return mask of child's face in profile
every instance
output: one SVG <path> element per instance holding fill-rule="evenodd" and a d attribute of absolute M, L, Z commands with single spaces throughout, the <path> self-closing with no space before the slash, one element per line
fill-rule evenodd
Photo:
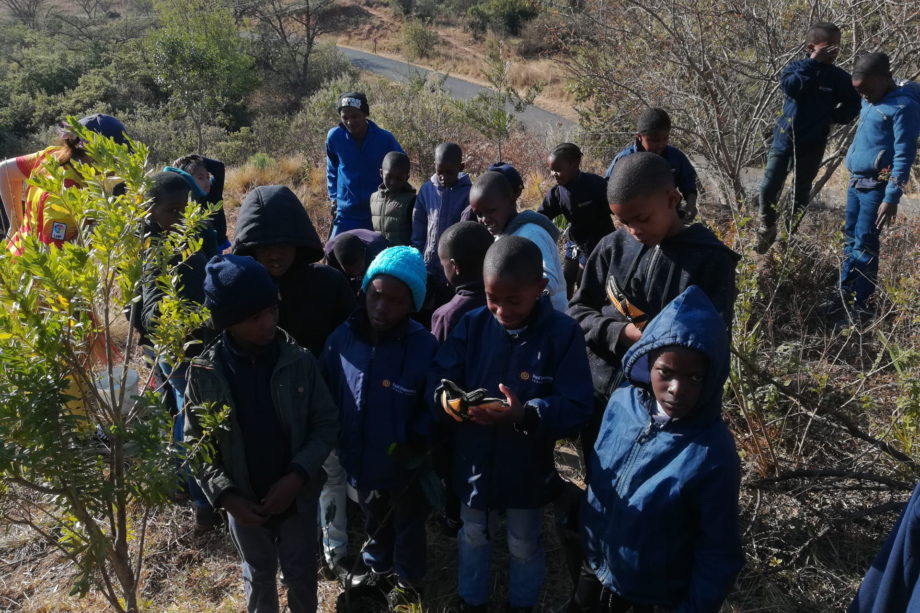
<path fill-rule="evenodd" d="M 277 304 L 261 310 L 240 322 L 229 327 L 228 332 L 236 343 L 244 349 L 255 349 L 264 347 L 271 343 L 275 337 L 279 318 L 279 310 Z"/>
<path fill-rule="evenodd" d="M 861 78 L 854 78 L 851 83 L 861 97 L 871 104 L 876 104 L 882 99 L 887 91 L 891 78 L 880 75 L 866 75 Z"/>
<path fill-rule="evenodd" d="M 150 219 L 156 223 L 162 230 L 166 231 L 170 230 L 181 221 L 187 204 L 187 196 L 175 196 L 174 198 L 153 203 L 149 211 Z"/>
<path fill-rule="evenodd" d="M 438 257 L 447 281 L 451 286 L 455 286 L 460 274 L 455 262 L 449 256 L 444 248 L 439 245 L 438 252 Z"/>
<path fill-rule="evenodd" d="M 661 155 L 669 143 L 669 136 L 670 132 L 666 130 L 644 133 L 637 133 L 636 137 L 643 149 L 645 151 Z"/>
<path fill-rule="evenodd" d="M 464 164 L 461 162 L 444 160 L 436 156 L 435 161 L 435 173 L 438 179 L 439 184 L 443 187 L 451 187 L 458 181 L 459 175 L 464 168 Z"/>
<path fill-rule="evenodd" d="M 684 418 L 696 408 L 702 391 L 707 369 L 707 361 L 705 355 L 696 350 L 679 346 L 665 347 L 658 353 L 651 366 L 650 377 L 652 391 L 656 400 L 666 414 L 672 418 Z"/>
<path fill-rule="evenodd" d="M 562 186 L 566 185 L 579 175 L 579 163 L 574 160 L 569 160 L 562 158 L 549 156 L 548 161 L 548 165 L 551 175 L 558 185 Z"/>
<path fill-rule="evenodd" d="M 198 187 L 206 194 L 210 192 L 211 186 L 211 177 L 207 170 L 202 166 L 196 164 L 189 172 L 195 181 Z"/>
<path fill-rule="evenodd" d="M 366 296 L 366 308 L 370 324 L 373 330 L 379 333 L 391 330 L 407 318 L 415 308 L 411 291 L 407 285 L 400 280 L 389 275 L 376 275 L 367 287 Z"/>
<path fill-rule="evenodd" d="M 265 267 L 273 278 L 277 278 L 283 276 L 291 267 L 295 259 L 297 251 L 296 247 L 291 244 L 276 244 L 272 245 L 260 245 L 253 248 L 253 255 L 256 260 Z"/>
<path fill-rule="evenodd" d="M 486 276 L 484 283 L 488 309 L 496 319 L 505 329 L 516 330 L 524 327 L 531 315 L 537 302 L 547 285 L 547 279 L 543 278 L 536 282 L 524 282 L 500 276 Z"/>
<path fill-rule="evenodd" d="M 610 203 L 610 210 L 627 229 L 634 238 L 645 245 L 652 246 L 660 244 L 664 239 L 677 233 L 684 227 L 677 212 L 681 197 L 675 188 L 671 187 L 635 197 L 624 203 Z"/>
<path fill-rule="evenodd" d="M 513 215 L 516 207 L 515 203 L 504 198 L 494 193 L 484 193 L 477 195 L 472 191 L 470 198 L 470 208 L 477 218 L 478 222 L 486 226 L 489 231 L 495 236 L 501 235 L 508 222 Z"/>
<path fill-rule="evenodd" d="M 401 191 L 408 182 L 410 174 L 408 170 L 399 168 L 394 165 L 388 164 L 385 162 L 381 170 L 382 181 L 385 187 L 388 191 L 395 192 Z"/>

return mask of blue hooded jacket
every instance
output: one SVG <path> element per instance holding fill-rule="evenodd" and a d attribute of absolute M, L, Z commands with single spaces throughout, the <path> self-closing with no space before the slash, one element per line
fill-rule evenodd
<path fill-rule="evenodd" d="M 333 398 L 340 409 L 340 427 L 339 456 L 352 485 L 361 490 L 398 488 L 408 482 L 412 475 L 394 446 L 416 445 L 428 439 L 431 429 L 431 420 L 424 401 L 426 377 L 437 348 L 434 336 L 411 318 L 386 335 L 375 346 L 370 339 L 370 327 L 366 310 L 362 308 L 355 311 L 349 319 L 335 330 L 328 340 L 320 361 L 322 371 Z"/>
<path fill-rule="evenodd" d="M 696 171 L 689 159 L 684 153 L 675 147 L 668 144 L 660 155 L 668 161 L 672 169 L 675 185 L 683 197 L 698 193 L 698 179 Z M 609 180 L 615 166 L 622 158 L 644 150 L 640 144 L 638 142 L 620 151 L 614 158 L 604 174 L 604 178 Z"/>
<path fill-rule="evenodd" d="M 920 484 L 918 484 L 884 545 L 866 575 L 853 602 L 848 609 L 848 613 L 872 613 L 913 612 L 920 611 L 920 521 Z"/>
<path fill-rule="evenodd" d="M 457 423 L 445 415 L 435 398 L 432 409 L 439 420 L 451 426 L 454 437 L 453 471 L 455 491 L 462 503 L 476 509 L 539 508 L 557 496 L 561 482 L 554 463 L 554 446 L 558 439 L 576 434 L 588 420 L 593 410 L 592 385 L 583 336 L 575 321 L 554 309 L 545 295 L 537 303 L 528 326 L 517 335 L 510 334 L 485 307 L 470 312 L 463 317 L 438 352 L 429 380 L 429 398 L 434 400 L 434 391 L 443 378 L 450 379 L 466 390 L 485 388 L 491 397 L 504 398 L 497 387 L 501 382 L 511 389 L 523 404 L 535 409 L 536 423 L 528 430 L 509 424 L 485 426 L 471 422 Z"/>
<path fill-rule="evenodd" d="M 436 173 L 420 188 L 412 215 L 411 245 L 422 253 L 428 270 L 437 279 L 446 282 L 437 252 L 440 237 L 448 227 L 460 221 L 461 215 L 469 204 L 469 196 L 472 185 L 469 175 L 461 172 L 455 184 L 449 187 L 441 186 Z"/>
<path fill-rule="evenodd" d="M 920 84 L 909 80 L 887 94 L 876 105 L 863 100 L 857 131 L 846 155 L 846 169 L 857 179 L 878 179 L 881 171 L 891 169 L 885 192 L 884 201 L 896 205 L 903 193 L 902 188 L 909 180 L 911 167 L 916 157 L 918 137 L 920 133 Z"/>
<path fill-rule="evenodd" d="M 603 585 L 628 600 L 639 604 L 668 606 L 684 613 L 717 612 L 743 565 L 738 522 L 740 463 L 731 434 L 721 418 L 722 390 L 729 371 L 729 346 L 725 323 L 704 292 L 695 286 L 690 286 L 649 323 L 641 338 L 624 356 L 624 370 L 630 384 L 617 389 L 609 401 L 589 465 L 587 499 L 581 516 L 586 559 Z M 657 403 L 651 392 L 649 355 L 659 348 L 675 345 L 696 349 L 708 357 L 708 368 L 698 405 L 688 416 L 657 426 L 651 417 Z"/>
<path fill-rule="evenodd" d="M 373 229 L 370 208 L 370 197 L 377 190 L 381 183 L 380 171 L 385 155 L 392 151 L 403 152 L 402 148 L 392 133 L 381 128 L 369 120 L 367 133 L 360 145 L 341 123 L 329 131 L 326 138 L 328 199 L 336 201 L 337 213 L 334 229 L 336 233 L 358 228 Z"/>
<path fill-rule="evenodd" d="M 859 95 L 853 87 L 850 74 L 836 65 L 822 63 L 810 58 L 790 62 L 784 69 L 780 79 L 780 84 L 785 96 L 782 114 L 778 119 L 774 131 L 772 149 L 781 152 L 790 151 L 794 146 L 825 145 L 832 123 L 849 124 L 859 113 Z"/>

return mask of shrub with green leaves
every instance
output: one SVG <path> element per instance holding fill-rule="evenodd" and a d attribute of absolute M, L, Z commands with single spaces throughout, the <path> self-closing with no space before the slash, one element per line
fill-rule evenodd
<path fill-rule="evenodd" d="M 78 237 L 59 248 L 42 244 L 34 237 L 24 237 L 24 254 L 13 258 L 5 248 L 0 256 L 0 442 L 0 523 L 28 526 L 75 565 L 73 593 L 82 595 L 95 587 L 116 611 L 137 611 L 146 526 L 152 509 L 168 501 L 176 488 L 176 451 L 170 448 L 171 415 L 159 395 L 144 384 L 139 391 L 127 388 L 130 360 L 136 349 L 136 334 L 126 328 L 124 310 L 141 308 L 136 298 L 145 261 L 163 264 L 158 282 L 167 291 L 161 307 L 161 336 L 155 336 L 157 358 L 173 364 L 181 361 L 190 332 L 202 325 L 206 311 L 178 297 L 176 269 L 167 264 L 177 253 L 187 255 L 200 248 L 199 229 L 208 213 L 192 202 L 187 207 L 183 222 L 161 241 L 151 243 L 143 234 L 147 203 L 145 197 L 147 148 L 142 144 L 119 145 L 83 128 L 71 117 L 69 126 L 85 143 L 92 165 L 73 162 L 83 187 L 65 186 L 63 167 L 49 159 L 48 176 L 31 181 L 49 194 L 45 205 L 66 212 L 78 223 Z M 101 375 L 109 377 L 109 383 L 99 389 Z"/>

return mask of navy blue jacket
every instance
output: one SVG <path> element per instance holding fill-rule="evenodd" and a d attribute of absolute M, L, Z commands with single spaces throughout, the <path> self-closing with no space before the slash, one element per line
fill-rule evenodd
<path fill-rule="evenodd" d="M 590 173 L 580 172 L 578 176 L 566 185 L 555 185 L 547 194 L 537 211 L 552 219 L 561 214 L 569 223 L 569 237 L 587 257 L 602 238 L 615 230 L 607 200 L 607 182 L 603 177 Z"/>
<path fill-rule="evenodd" d="M 789 151 L 795 146 L 822 146 L 826 143 L 832 123 L 845 124 L 856 118 L 860 109 L 860 97 L 852 85 L 851 75 L 835 65 L 821 63 L 809 58 L 790 62 L 783 71 L 780 81 L 785 97 L 782 114 L 778 119 L 774 131 L 772 148 L 776 151 Z"/>
<path fill-rule="evenodd" d="M 483 280 L 479 279 L 478 281 L 462 284 L 455 287 L 455 295 L 451 300 L 434 311 L 431 320 L 431 331 L 439 342 L 446 341 L 452 330 L 464 315 L 470 311 L 486 306 L 486 300 Z"/>
<path fill-rule="evenodd" d="M 497 386 L 502 382 L 537 413 L 536 427 L 527 432 L 511 424 L 486 426 L 473 423 L 456 423 L 444 414 L 437 402 L 431 406 L 438 418 L 452 426 L 454 437 L 454 488 L 461 502 L 475 509 L 539 508 L 557 496 L 561 482 L 554 463 L 553 453 L 556 440 L 576 434 L 592 415 L 592 387 L 583 336 L 577 324 L 570 318 L 554 309 L 546 296 L 537 302 L 530 324 L 517 335 L 512 335 L 502 327 L 487 308 L 477 309 L 464 316 L 438 352 L 429 382 L 429 398 L 434 399 L 434 390 L 443 378 L 450 379 L 466 390 L 485 388 L 492 397 L 504 398 Z"/>
<path fill-rule="evenodd" d="M 329 337 L 320 362 L 323 373 L 334 400 L 339 405 L 341 433 L 338 448 L 339 457 L 353 486 L 361 490 L 399 488 L 413 476 L 396 452 L 396 446 L 419 446 L 427 441 L 431 430 L 431 421 L 424 399 L 426 376 L 435 354 L 437 344 L 433 336 L 418 323 L 410 319 L 376 343 L 372 344 L 366 309 L 360 308 Z"/>
<path fill-rule="evenodd" d="M 685 198 L 690 194 L 698 194 L 698 178 L 694 167 L 687 156 L 681 151 L 675 147 L 667 145 L 661 155 L 671 166 L 676 187 Z M 638 141 L 617 153 L 605 173 L 604 178 L 609 179 L 616 164 L 624 157 L 644 150 Z"/>
<path fill-rule="evenodd" d="M 372 121 L 367 121 L 368 131 L 363 141 L 359 144 L 341 123 L 328 132 L 326 140 L 327 170 L 327 187 L 329 200 L 335 200 L 337 211 L 335 233 L 358 228 L 372 229 L 370 205 L 370 197 L 378 188 L 381 182 L 380 171 L 384 156 L 391 151 L 403 152 L 402 148 L 392 133 L 379 127 Z"/>
<path fill-rule="evenodd" d="M 729 371 L 729 342 L 724 320 L 703 291 L 691 285 L 652 320 L 640 340 L 627 353 L 622 364 L 630 385 L 617 388 L 608 404 L 589 465 L 589 484 L 582 519 L 586 559 L 600 581 L 608 588 L 634 603 L 666 606 L 684 613 L 717 612 L 743 565 L 738 522 L 738 500 L 740 484 L 740 463 L 730 431 L 721 419 L 722 390 Z M 650 372 L 649 355 L 659 348 L 676 345 L 697 349 L 708 357 L 709 364 L 698 406 L 686 417 L 655 426 L 651 416 L 657 403 L 649 388 Z"/>
<path fill-rule="evenodd" d="M 848 613 L 870 613 L 913 612 L 920 611 L 920 555 L 920 485 L 919 483 L 884 545 L 866 575 L 853 602 L 848 609 Z"/>

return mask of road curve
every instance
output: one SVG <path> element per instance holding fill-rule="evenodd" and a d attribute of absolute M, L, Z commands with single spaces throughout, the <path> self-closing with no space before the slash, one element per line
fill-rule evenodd
<path fill-rule="evenodd" d="M 393 81 L 408 82 L 412 75 L 417 74 L 426 77 L 433 71 L 412 64 L 346 47 L 337 48 L 357 69 L 369 72 Z M 534 106 L 529 106 L 519 117 L 524 126 L 532 131 L 544 132 L 551 126 L 563 129 L 573 128 L 576 124 L 569 119 Z M 454 97 L 465 100 L 473 98 L 481 91 L 488 89 L 477 84 L 454 77 L 447 76 L 444 86 Z"/>

